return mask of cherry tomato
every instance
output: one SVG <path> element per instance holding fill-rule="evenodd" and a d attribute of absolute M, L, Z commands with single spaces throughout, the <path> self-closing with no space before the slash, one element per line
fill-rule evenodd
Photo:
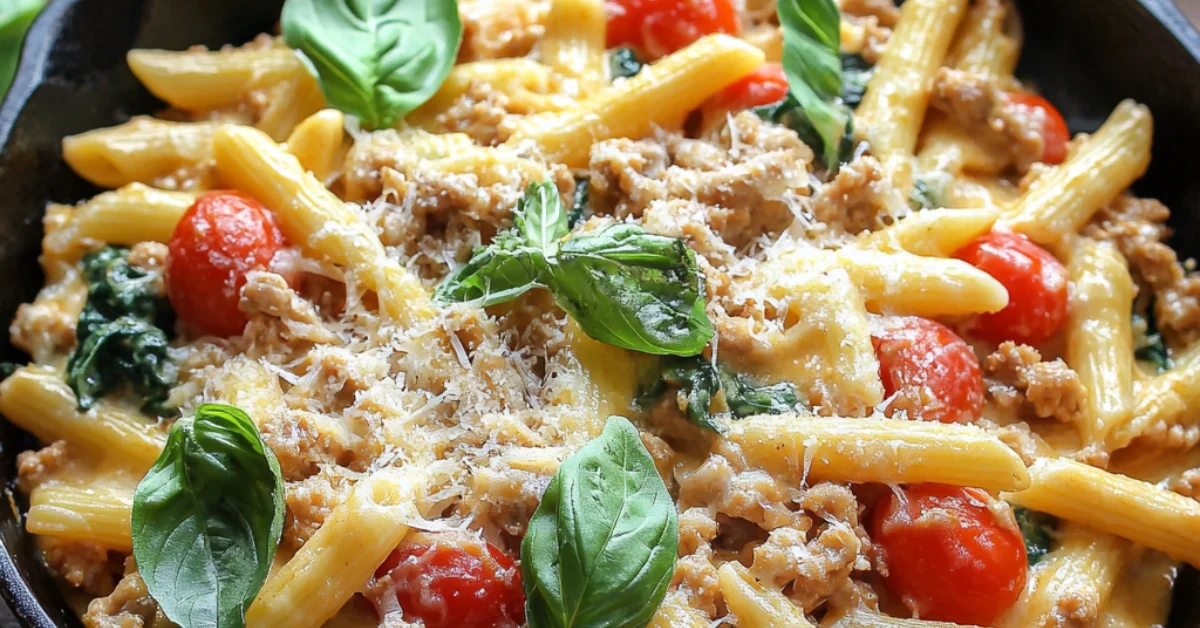
<path fill-rule="evenodd" d="M 776 103 L 786 97 L 789 87 L 787 79 L 781 65 L 777 63 L 764 63 L 759 68 L 725 88 L 712 98 L 712 105 L 727 111 L 737 111 Z"/>
<path fill-rule="evenodd" d="M 435 535 L 421 535 L 413 542 L 401 544 L 376 571 L 376 578 L 390 576 L 406 621 L 422 620 L 426 628 L 514 628 L 525 622 L 525 600 L 520 573 L 513 560 L 491 544 L 466 535 L 449 534 Z"/>
<path fill-rule="evenodd" d="M 639 50 L 652 60 L 680 49 L 708 34 L 717 33 L 737 34 L 739 30 L 738 11 L 733 0 L 606 0 L 607 16 L 607 47 L 631 46 Z"/>
<path fill-rule="evenodd" d="M 956 257 L 984 271 L 999 281 L 1009 293 L 1009 304 L 997 313 L 979 315 L 969 329 L 972 334 L 998 344 L 1007 340 L 1037 346 L 1043 343 L 1056 333 L 1064 321 L 1067 313 L 1067 278 L 1065 266 L 1049 253 L 1020 234 L 993 232 L 978 238 L 956 253 Z"/>
<path fill-rule="evenodd" d="M 236 192 L 220 191 L 203 195 L 183 214 L 172 235 L 165 272 L 168 297 L 175 312 L 182 321 L 198 333 L 221 336 L 240 335 L 248 320 L 238 307 L 241 288 L 245 285 L 247 273 L 252 270 L 266 268 L 274 256 L 285 244 L 283 236 L 267 210 L 255 199 Z"/>
<path fill-rule="evenodd" d="M 966 624 L 990 625 L 1017 600 L 1025 584 L 1028 569 L 1024 541 L 1013 520 L 1006 523 L 997 517 L 996 510 L 1004 507 L 983 491 L 937 484 L 920 484 L 898 489 L 901 497 L 890 491 L 875 508 L 870 523 L 871 535 L 886 568 L 885 582 L 920 618 Z"/>
<path fill-rule="evenodd" d="M 1065 160 L 1067 153 L 1067 144 L 1070 139 L 1068 128 L 1062 115 L 1049 101 L 1038 95 L 1027 92 L 1010 92 L 1008 95 L 1009 101 L 1019 106 L 1042 110 L 1044 117 L 1043 137 L 1044 147 L 1042 161 L 1048 164 L 1059 164 Z"/>
<path fill-rule="evenodd" d="M 909 409 L 919 418 L 948 423 L 962 423 L 974 421 L 980 416 L 984 399 L 984 388 L 979 362 L 971 347 L 946 326 L 934 321 L 918 317 L 888 317 L 873 324 L 872 339 L 880 364 L 880 373 L 885 393 L 889 397 L 900 391 L 908 400 L 918 400 L 917 407 Z"/>

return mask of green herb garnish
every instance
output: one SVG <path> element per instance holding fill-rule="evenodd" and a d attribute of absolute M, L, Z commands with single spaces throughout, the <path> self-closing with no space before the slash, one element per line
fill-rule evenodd
<path fill-rule="evenodd" d="M 1023 537 L 1029 566 L 1033 566 L 1039 562 L 1049 553 L 1057 525 L 1057 519 L 1050 515 L 1014 505 L 1013 512 L 1017 523 Z"/>
<path fill-rule="evenodd" d="M 374 129 L 387 128 L 424 103 L 439 89 L 454 64 L 462 38 L 462 27 L 456 0 L 287 0 L 282 8 L 281 27 L 285 43 L 305 54 L 315 70 L 326 98 L 331 106 L 358 117 Z"/>
<path fill-rule="evenodd" d="M 208 403 L 197 408 L 195 416 L 182 418 L 171 427 L 165 449 L 137 487 L 134 496 L 132 514 L 133 553 L 148 591 L 170 620 L 185 628 L 244 628 L 246 611 L 260 589 L 271 566 L 284 523 L 284 492 L 281 473 L 276 457 L 263 442 L 253 421 L 238 407 Z"/>
<path fill-rule="evenodd" d="M 718 366 L 700 356 L 665 360 L 657 379 L 639 391 L 634 403 L 640 409 L 646 409 L 672 387 L 676 388 L 686 401 L 685 415 L 692 424 L 720 433 L 724 432 L 716 418 L 722 414 L 728 414 L 736 419 L 765 414 L 780 414 L 797 410 L 801 402 L 795 388 L 791 383 L 782 382 L 772 385 L 761 385 L 747 375 L 735 372 L 724 365 Z M 724 409 L 714 408 L 718 393 L 722 393 Z"/>
<path fill-rule="evenodd" d="M 704 278 L 693 253 L 682 240 L 649 234 L 633 224 L 620 224 L 568 238 L 568 216 L 552 183 L 531 184 L 514 214 L 516 229 L 500 234 L 489 246 L 478 249 L 467 263 L 457 269 L 438 287 L 434 298 L 443 303 L 464 302 L 485 306 L 506 302 L 533 288 L 549 288 L 559 306 L 569 313 L 590 337 L 612 345 L 652 354 L 698 355 L 715 333 L 706 313 Z"/>
<path fill-rule="evenodd" d="M 1136 359 L 1153 363 L 1156 367 L 1159 374 L 1172 368 L 1173 364 L 1161 334 L 1158 330 L 1154 309 L 1155 303 L 1152 297 L 1146 308 L 1146 312 L 1144 316 L 1136 312 L 1133 315 L 1135 327 L 1145 326 L 1145 331 L 1138 340 L 1135 350 Z"/>
<path fill-rule="evenodd" d="M 843 79 L 842 96 L 843 103 L 852 109 L 856 108 L 860 104 L 869 82 L 874 72 L 874 66 L 870 64 L 860 55 L 843 53 L 841 59 Z"/>
<path fill-rule="evenodd" d="M 77 347 L 67 364 L 66 380 L 75 393 L 81 411 L 92 407 L 100 397 L 127 382 L 144 401 L 143 410 L 155 414 L 170 414 L 174 410 L 165 404 L 178 376 L 177 367 L 169 360 L 167 330 L 171 327 L 174 316 L 168 301 L 156 290 L 154 277 L 145 271 L 129 265 L 128 250 L 120 247 L 108 247 L 83 257 L 82 267 L 88 286 L 88 299 L 76 325 Z"/>
<path fill-rule="evenodd" d="M 575 180 L 576 186 L 574 191 L 572 207 L 568 214 L 568 229 L 572 229 L 580 223 L 589 214 L 590 184 L 589 179 L 578 176 Z"/>
<path fill-rule="evenodd" d="M 638 74 L 643 68 L 645 64 L 638 58 L 636 51 L 628 47 L 620 47 L 609 52 L 608 60 L 611 78 L 615 79 L 632 77 Z"/>
<path fill-rule="evenodd" d="M 564 461 L 550 483 L 532 517 L 521 547 L 521 572 L 527 599 L 527 615 L 530 628 L 642 628 L 650 621 L 662 601 L 674 573 L 678 541 L 678 523 L 675 505 L 636 429 L 627 419 L 610 416 L 602 434 Z"/>

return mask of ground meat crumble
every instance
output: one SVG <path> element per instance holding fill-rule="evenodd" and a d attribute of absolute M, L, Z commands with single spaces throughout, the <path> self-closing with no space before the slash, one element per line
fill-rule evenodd
<path fill-rule="evenodd" d="M 1053 418 L 1066 422 L 1079 421 L 1087 389 L 1079 380 L 1078 375 L 1061 360 L 1043 361 L 1039 352 L 1031 347 L 1009 341 L 1000 345 L 984 362 L 985 380 L 989 400 L 1004 408 L 1021 408 L 1040 418 Z"/>

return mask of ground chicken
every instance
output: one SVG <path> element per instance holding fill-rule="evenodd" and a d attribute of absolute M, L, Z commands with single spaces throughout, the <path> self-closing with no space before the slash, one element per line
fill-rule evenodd
<path fill-rule="evenodd" d="M 65 440 L 60 440 L 38 450 L 31 450 L 22 452 L 17 455 L 18 487 L 26 496 L 36 487 L 51 479 L 57 473 L 78 459 L 78 453 L 73 451 Z"/>
<path fill-rule="evenodd" d="M 881 165 L 874 157 L 863 156 L 841 167 L 835 177 L 821 188 L 813 199 L 812 208 L 814 217 L 821 222 L 839 227 L 843 231 L 850 234 L 878 230 L 893 223 L 910 212 L 908 205 L 890 183 Z"/>
<path fill-rule="evenodd" d="M 1183 472 L 1179 477 L 1174 479 L 1170 482 L 1169 487 L 1172 491 L 1185 496 L 1200 500 L 1200 468 L 1195 468 Z"/>
<path fill-rule="evenodd" d="M 899 17 L 900 9 L 893 0 L 841 0 L 839 4 L 842 12 L 855 17 L 874 17 L 884 26 L 891 27 L 895 25 Z"/>
<path fill-rule="evenodd" d="M 65 309 L 55 299 L 43 302 L 23 303 L 17 309 L 16 314 L 9 328 L 11 341 L 13 346 L 33 356 L 39 362 L 50 360 L 52 356 L 70 351 L 76 344 L 75 328 L 79 312 Z"/>
<path fill-rule="evenodd" d="M 72 587 L 80 590 L 92 596 L 103 596 L 112 592 L 115 582 L 114 566 L 107 549 L 95 543 L 67 541 L 47 536 L 37 536 L 36 540 L 46 562 L 54 572 L 58 574 Z M 119 565 L 116 574 L 120 574 Z"/>
<path fill-rule="evenodd" d="M 513 114 L 527 113 L 518 111 L 512 107 L 509 97 L 502 91 L 494 88 L 488 84 L 474 83 L 448 107 L 434 118 L 441 132 L 463 132 L 476 142 L 485 146 L 493 146 L 503 143 L 513 133 L 515 121 Z"/>
<path fill-rule="evenodd" d="M 150 628 L 169 625 L 167 619 L 149 593 L 144 581 L 136 571 L 135 560 L 131 557 L 126 560 L 125 575 L 113 591 L 105 597 L 99 597 L 91 601 L 82 619 L 85 628 Z"/>
<path fill-rule="evenodd" d="M 285 487 L 286 515 L 281 546 L 291 551 L 298 550 L 320 527 L 335 507 L 343 503 L 348 496 L 351 487 L 349 479 L 343 474 L 336 470 L 325 468 L 318 474 L 299 482 L 288 482 Z"/>
<path fill-rule="evenodd" d="M 1192 271 L 1192 262 L 1181 262 L 1175 250 L 1163 242 L 1171 236 L 1171 229 L 1165 224 L 1171 212 L 1159 201 L 1124 195 L 1099 211 L 1083 231 L 1085 235 L 1114 243 L 1130 265 L 1137 279 L 1149 287 L 1155 296 L 1154 311 L 1159 329 L 1173 345 L 1186 345 L 1200 338 L 1200 275 Z"/>
<path fill-rule="evenodd" d="M 689 606 L 699 609 L 711 616 L 717 615 L 718 602 L 721 598 L 720 586 L 717 569 L 708 556 L 697 554 L 684 556 L 677 561 L 672 582 L 687 598 Z"/>
<path fill-rule="evenodd" d="M 262 271 L 252 271 L 246 274 L 246 282 L 242 289 L 239 302 L 239 309 L 249 317 L 261 315 L 278 319 L 283 328 L 280 337 L 286 344 L 290 339 L 301 340 L 316 343 L 331 343 L 337 338 L 333 333 L 323 327 L 321 317 L 312 303 L 299 296 L 289 285 L 285 278 L 275 273 Z"/>
<path fill-rule="evenodd" d="M 752 573 L 769 586 L 777 588 L 792 586 L 791 599 L 804 609 L 811 610 L 837 590 L 850 585 L 850 576 L 858 564 L 862 546 L 853 530 L 843 522 L 827 524 L 810 543 L 805 532 L 791 528 L 780 528 L 771 532 L 767 542 L 755 549 Z"/>
<path fill-rule="evenodd" d="M 498 3 L 493 0 L 463 0 L 458 7 L 463 26 L 463 36 L 458 59 L 459 63 L 473 61 L 504 58 L 522 57 L 527 56 L 544 34 L 549 5 L 548 0 L 527 0 L 517 3 Z"/>
<path fill-rule="evenodd" d="M 1031 347 L 1008 341 L 999 346 L 997 350 L 986 358 L 984 367 L 988 398 L 1001 407 L 1010 408 L 1024 407 L 1037 417 L 1046 418 L 1052 417 L 1060 421 L 1074 422 L 1080 419 L 1086 392 L 1085 386 L 1079 381 L 1078 374 L 1067 366 L 1061 359 L 1047 362 L 1042 360 L 1040 353 Z"/>
<path fill-rule="evenodd" d="M 715 454 L 710 456 L 696 469 L 685 471 L 677 470 L 675 474 L 679 485 L 679 508 L 687 508 L 693 505 L 706 505 L 711 507 L 715 513 L 749 521 L 766 530 L 787 526 L 799 526 L 806 520 L 805 516 L 788 508 L 799 497 L 800 491 L 762 471 L 752 470 L 737 472 L 724 456 Z"/>
<path fill-rule="evenodd" d="M 945 113 L 953 120 L 967 129 L 970 135 L 1002 151 L 1007 150 L 1017 171 L 1024 174 L 1034 162 L 1040 160 L 1045 147 L 1043 134 L 1045 112 L 1040 109 L 1015 105 L 1010 102 L 1005 91 L 995 79 L 945 67 L 939 69 L 934 82 L 931 106 Z"/>

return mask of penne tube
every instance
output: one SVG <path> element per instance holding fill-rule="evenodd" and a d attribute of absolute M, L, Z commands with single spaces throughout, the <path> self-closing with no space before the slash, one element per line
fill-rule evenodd
<path fill-rule="evenodd" d="M 1124 259 L 1111 245 L 1084 239 L 1075 248 L 1067 268 L 1070 284 L 1067 321 L 1065 325 L 1066 361 L 1078 374 L 1081 382 L 1086 388 L 1086 413 L 1080 427 L 1085 441 L 1102 443 L 1113 428 L 1128 423 L 1133 413 L 1133 339 L 1131 306 L 1134 294 L 1133 282 Z"/>
<path fill-rule="evenodd" d="M 915 619 L 893 617 L 863 608 L 857 608 L 845 613 L 829 613 L 820 623 L 820 628 L 978 628 L 980 627 L 961 624 Z"/>
<path fill-rule="evenodd" d="M 96 544 L 108 549 L 128 553 L 132 551 L 131 518 L 133 490 L 110 488 L 81 488 L 58 484 L 44 484 L 34 489 L 30 495 L 30 507 L 26 517 L 26 530 L 31 533 L 71 541 Z"/>
<path fill-rule="evenodd" d="M 542 62 L 564 78 L 575 81 L 578 95 L 586 95 L 594 92 L 605 84 L 607 71 L 606 42 L 607 17 L 604 0 L 552 0 L 541 45 Z"/>
<path fill-rule="evenodd" d="M 284 141 L 304 120 L 317 113 L 327 106 L 324 95 L 315 77 L 306 71 L 270 87 L 265 90 L 265 98 L 268 105 L 256 121 L 254 126 L 265 132 L 276 141 Z"/>
<path fill-rule="evenodd" d="M 1158 552 L 1149 551 L 1128 561 L 1112 590 L 1111 596 L 1095 624 L 1095 628 L 1141 628 L 1166 625 L 1171 606 L 1172 586 L 1179 570 L 1177 562 Z"/>
<path fill-rule="evenodd" d="M 981 0 L 972 4 L 959 27 L 958 35 L 948 55 L 956 68 L 981 75 L 1000 77 L 1009 77 L 1014 73 L 1021 50 L 1020 32 L 1010 32 L 1009 26 L 1012 22 L 1014 8 L 1008 0 Z"/>
<path fill-rule="evenodd" d="M 862 293 L 868 309 L 873 312 L 931 317 L 961 315 L 999 311 L 1008 304 L 1008 295 L 1003 285 L 986 273 L 960 260 L 925 257 L 904 253 L 888 253 L 856 249 L 847 247 L 839 250 L 833 257 L 837 265 L 845 269 Z"/>
<path fill-rule="evenodd" d="M 1200 566 L 1200 545 L 1194 541 L 1200 536 L 1200 502 L 1139 480 L 1115 474 L 1071 460 L 1043 458 L 1037 461 L 1028 469 L 1032 483 L 1027 489 L 1005 495 L 1005 499 L 1015 504 L 1089 526 L 1093 528 L 1163 552 L 1172 557 Z"/>
<path fill-rule="evenodd" d="M 689 604 L 686 594 L 675 590 L 668 593 L 659 607 L 647 628 L 710 628 L 712 621 L 707 615 Z"/>
<path fill-rule="evenodd" d="M 1075 233 L 1088 222 L 1099 209 L 1113 200 L 1144 174 L 1149 163 L 1153 128 L 1150 112 L 1145 106 L 1126 100 L 1119 105 L 1096 133 L 1081 146 L 1074 149 L 1065 162 L 1038 178 L 1023 195 L 1012 212 L 1001 221 L 1006 228 L 1024 234 L 1040 244 L 1055 244 L 1066 235 Z"/>
<path fill-rule="evenodd" d="M 171 186 L 182 189 L 202 187 L 206 182 L 201 171 L 212 158 L 212 137 L 221 122 L 171 122 L 144 117 L 137 117 L 119 126 L 94 130 L 64 138 L 62 142 L 63 158 L 77 174 L 99 187 L 116 188 L 135 182 L 150 184 L 171 177 L 177 185 Z M 189 171 L 193 178 L 178 178 L 180 171 Z"/>
<path fill-rule="evenodd" d="M 127 61 L 131 71 L 150 92 L 173 107 L 189 111 L 203 111 L 217 109 L 243 101 L 254 91 L 309 72 L 295 52 L 284 46 L 258 49 L 241 48 L 215 51 L 174 51 L 143 49 L 130 50 L 127 54 Z"/>
<path fill-rule="evenodd" d="M 989 232 L 1000 215 L 1000 210 L 993 208 L 974 208 L 970 209 L 932 209 L 914 213 L 883 229 L 858 236 L 859 247 L 889 252 L 905 252 L 928 257 L 950 257 L 978 237 Z"/>
<path fill-rule="evenodd" d="M 1109 451 L 1114 451 L 1129 446 L 1132 441 L 1153 428 L 1179 426 L 1192 427 L 1200 418 L 1193 409 L 1200 406 L 1200 360 L 1191 360 L 1189 354 L 1175 363 L 1174 368 L 1155 376 L 1135 387 L 1135 401 L 1130 421 L 1123 425 L 1118 424 L 1111 426 L 1107 443 Z"/>
<path fill-rule="evenodd" d="M 812 628 L 813 624 L 808 621 L 803 611 L 780 592 L 766 587 L 751 574 L 747 568 L 736 562 L 729 562 L 720 567 L 718 574 L 721 593 L 730 612 L 737 617 L 739 626 L 754 626 L 758 628 Z"/>
<path fill-rule="evenodd" d="M 934 482 L 993 490 L 1018 490 L 1029 485 L 1029 475 L 1020 458 L 996 437 L 974 426 L 876 418 L 834 419 L 787 415 L 753 417 L 731 422 L 727 440 L 739 446 L 747 462 L 795 482 L 833 481 L 838 482 L 876 482 L 887 483 Z"/>
<path fill-rule="evenodd" d="M 106 401 L 100 401 L 87 412 L 77 412 L 75 395 L 56 371 L 45 367 L 28 366 L 20 368 L 0 384 L 0 412 L 17 426 L 31 433 L 44 443 L 64 440 L 100 460 L 108 460 L 134 470 L 145 471 L 155 462 L 166 442 L 165 434 L 159 426 L 144 420 L 137 411 L 127 410 Z"/>
<path fill-rule="evenodd" d="M 139 183 L 131 183 L 116 190 L 99 194 L 73 210 L 70 220 L 64 228 L 48 234 L 44 242 L 46 250 L 62 256 L 77 258 L 85 249 L 83 240 L 92 240 L 107 244 L 130 246 L 149 241 L 169 243 L 175 227 L 185 211 L 195 202 L 198 194 L 191 192 L 178 192 L 155 189 Z"/>
<path fill-rule="evenodd" d="M 762 52 L 741 40 L 721 34 L 707 36 L 643 69 L 638 75 L 602 90 L 562 113 L 543 118 L 531 118 L 521 125 L 508 141 L 510 145 L 534 144 L 549 162 L 561 162 L 574 169 L 586 166 L 593 143 L 616 137 L 638 138 L 650 133 L 655 126 L 670 127 L 679 125 L 687 114 L 723 88 L 761 65 L 764 58 Z"/>
<path fill-rule="evenodd" d="M 286 150 L 295 156 L 303 168 L 309 172 L 318 180 L 324 183 L 340 168 L 340 162 L 344 154 L 344 113 L 334 109 L 325 109 L 308 117 L 295 128 L 288 137 L 286 144 Z"/>

